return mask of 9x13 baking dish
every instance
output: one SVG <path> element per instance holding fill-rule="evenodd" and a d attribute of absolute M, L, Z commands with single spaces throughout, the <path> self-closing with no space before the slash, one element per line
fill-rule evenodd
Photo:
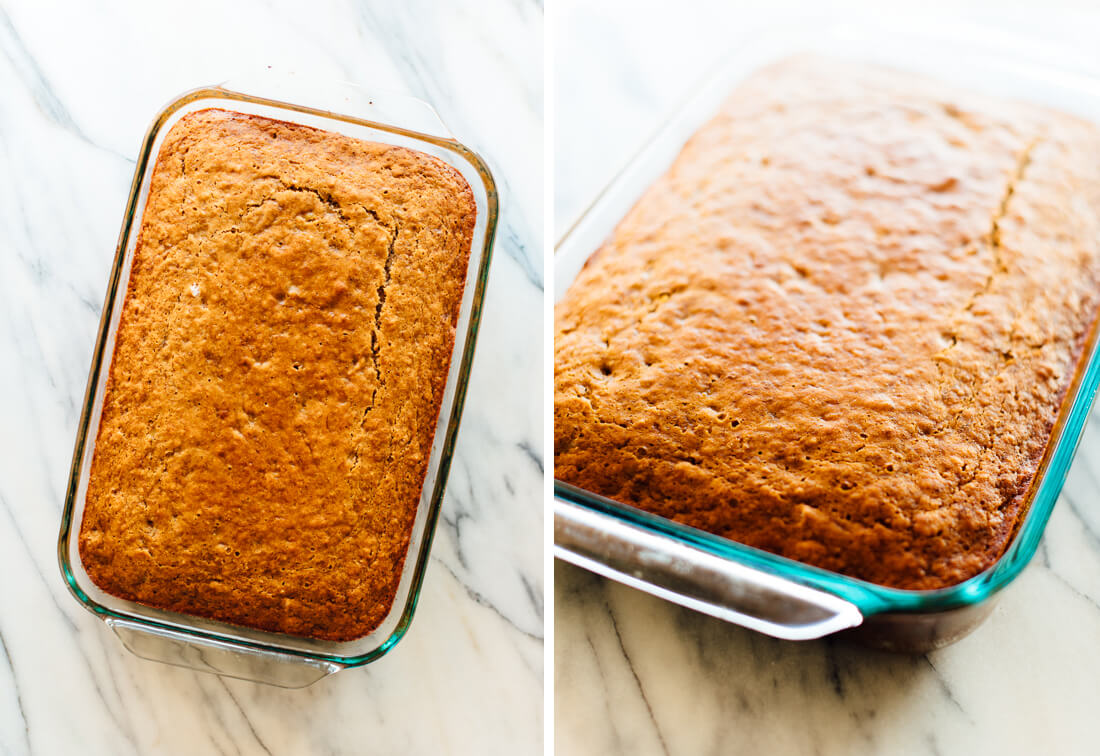
<path fill-rule="evenodd" d="M 801 640 L 847 631 L 871 645 L 895 650 L 922 652 L 960 639 L 989 615 L 998 592 L 1016 578 L 1034 554 L 1073 457 L 1100 378 L 1095 327 L 1085 343 L 1082 361 L 1062 404 L 1050 440 L 1024 504 L 1025 511 L 1006 550 L 991 568 L 960 584 L 937 590 L 902 590 L 876 585 L 754 549 L 602 497 L 555 479 L 555 551 L 556 557 L 699 611 L 782 639 Z M 796 54 L 815 53 L 845 60 L 876 64 L 950 81 L 981 93 L 1038 103 L 1100 122 L 1100 80 L 1058 66 L 1064 55 L 1038 44 L 977 29 L 847 24 L 766 35 L 736 53 L 721 66 L 601 194 L 559 243 L 555 258 L 555 298 L 561 298 L 586 261 L 650 185 L 663 174 L 688 139 L 714 113 L 739 80 L 764 65 Z"/>
<path fill-rule="evenodd" d="M 59 564 L 70 591 L 82 605 L 104 620 L 128 649 L 139 656 L 181 666 L 288 687 L 300 687 L 345 668 L 366 664 L 388 652 L 407 631 L 416 607 L 457 436 L 480 319 L 498 213 L 497 191 L 489 169 L 478 155 L 454 139 L 435 112 L 423 102 L 402 95 L 370 95 L 352 86 L 299 81 L 291 74 L 265 73 L 186 93 L 169 103 L 155 118 L 146 135 L 139 154 L 112 269 L 79 426 L 58 545 Z M 145 606 L 110 595 L 92 583 L 81 561 L 77 542 L 117 330 L 155 161 L 168 130 L 185 115 L 213 108 L 271 118 L 373 142 L 404 147 L 434 156 L 460 172 L 473 192 L 477 212 L 451 360 L 424 481 L 395 598 L 387 615 L 373 631 L 353 641 L 329 641 L 257 630 Z"/>

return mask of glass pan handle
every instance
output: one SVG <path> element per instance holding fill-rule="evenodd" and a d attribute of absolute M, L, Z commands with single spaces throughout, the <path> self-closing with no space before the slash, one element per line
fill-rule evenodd
<path fill-rule="evenodd" d="M 815 639 L 860 624 L 863 618 L 855 604 L 823 591 L 811 588 L 746 565 L 726 560 L 681 542 L 654 534 L 644 529 L 560 498 L 555 499 L 555 557 L 683 606 L 777 638 L 795 640 Z"/>
<path fill-rule="evenodd" d="M 344 668 L 340 664 L 258 649 L 226 641 L 194 637 L 165 628 L 156 627 L 116 618 L 109 618 L 105 621 L 129 651 L 142 658 L 210 673 L 288 688 L 302 688 Z"/>

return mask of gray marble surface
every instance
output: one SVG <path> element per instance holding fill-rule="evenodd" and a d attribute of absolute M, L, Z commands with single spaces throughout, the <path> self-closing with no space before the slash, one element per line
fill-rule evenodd
<path fill-rule="evenodd" d="M 173 5 L 122 0 L 81 3 L 0 1 L 0 582 L 0 754 L 189 754 L 534 753 L 542 742 L 543 635 L 541 339 L 542 263 L 542 7 L 536 0 L 449 2 L 197 2 Z M 363 669 L 344 671 L 305 690 L 289 691 L 200 674 L 137 659 L 67 593 L 56 563 L 56 541 L 74 438 L 102 302 L 137 149 L 155 111 L 180 92 L 268 65 L 323 80 L 346 80 L 371 90 L 411 94 L 432 103 L 455 134 L 487 158 L 501 187 L 502 220 L 464 419 L 419 611 L 408 635 L 389 656 Z"/>
<path fill-rule="evenodd" d="M 560 562 L 555 563 L 555 744 L 557 754 L 966 754 L 1097 753 L 1094 724 L 1100 697 L 1100 414 L 1095 410 L 1075 463 L 1034 562 L 1003 594 L 989 621 L 957 645 L 920 657 L 894 656 L 831 640 L 796 643 L 777 641 L 692 612 Z M 823 6 L 785 0 L 772 4 L 677 2 L 673 13 L 667 4 L 563 0 L 555 6 L 555 232 L 562 233 L 710 67 L 732 49 L 762 33 L 822 12 Z M 930 0 L 919 7 L 941 15 L 945 29 L 958 19 L 1051 39 L 1081 68 L 1100 72 L 1100 51 L 1095 45 L 1100 13 L 1083 3 L 1046 3 L 1041 12 L 1024 3 L 949 3 Z M 867 13 L 884 5 L 850 1 L 834 4 L 838 15 Z"/>

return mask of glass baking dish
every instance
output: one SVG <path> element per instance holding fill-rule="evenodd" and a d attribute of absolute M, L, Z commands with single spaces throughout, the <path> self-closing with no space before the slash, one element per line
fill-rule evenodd
<path fill-rule="evenodd" d="M 127 648 L 138 656 L 209 672 L 287 687 L 303 687 L 342 669 L 365 664 L 387 653 L 407 631 L 416 607 L 456 440 L 480 320 L 498 214 L 498 194 L 489 169 L 478 155 L 455 140 L 432 108 L 421 101 L 398 95 L 370 95 L 350 85 L 324 85 L 266 71 L 219 85 L 186 92 L 162 109 L 148 129 L 139 154 L 109 282 L 76 441 L 58 546 L 60 567 L 68 587 L 79 602 L 106 622 Z M 362 139 L 408 147 L 441 158 L 461 172 L 474 193 L 477 215 L 452 359 L 424 483 L 397 592 L 389 614 L 372 633 L 350 642 L 332 642 L 261 631 L 147 607 L 106 594 L 90 580 L 80 561 L 77 540 L 116 331 L 153 168 L 162 141 L 173 124 L 188 113 L 208 108 L 220 108 L 294 122 Z"/>
<path fill-rule="evenodd" d="M 1006 551 L 990 569 L 956 586 L 926 592 L 886 588 L 770 554 L 654 515 L 555 480 L 555 555 L 559 558 L 681 605 L 778 638 L 802 641 L 841 632 L 875 647 L 921 653 L 951 643 L 967 634 L 990 614 L 998 593 L 1020 574 L 1035 552 L 1074 455 L 1100 379 L 1095 325 L 1028 496 L 1027 508 Z M 796 53 L 814 53 L 889 66 L 948 80 L 976 91 L 1040 103 L 1100 122 L 1100 79 L 1064 67 L 1066 54 L 1038 43 L 976 28 L 931 26 L 916 22 L 903 27 L 864 23 L 827 25 L 763 36 L 726 60 L 610 184 L 558 243 L 555 258 L 555 300 L 560 299 L 581 268 L 648 187 L 665 172 L 688 138 L 714 113 L 739 80 L 758 67 Z"/>

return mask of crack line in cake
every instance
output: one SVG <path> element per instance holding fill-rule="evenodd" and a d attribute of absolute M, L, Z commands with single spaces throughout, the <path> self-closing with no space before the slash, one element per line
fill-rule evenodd
<path fill-rule="evenodd" d="M 1003 196 L 992 216 L 988 235 L 992 258 L 991 270 L 984 284 L 971 298 L 964 310 L 970 313 L 978 298 L 990 291 L 997 274 L 1009 272 L 1002 257 L 1001 234 L 1001 223 L 1007 215 L 1008 207 L 1018 185 L 1022 182 L 1033 153 L 1040 140 L 1036 138 L 1031 141 L 1018 156 L 1015 169 L 1008 181 Z"/>
<path fill-rule="evenodd" d="M 1001 225 L 1008 212 L 1008 207 L 1019 185 L 1024 181 L 1025 173 L 1040 139 L 1035 137 L 1018 155 L 1015 168 L 1007 183 L 1003 194 L 991 217 L 988 239 L 992 257 L 990 271 L 984 283 L 970 298 L 962 312 L 971 314 L 979 299 L 992 291 L 997 277 L 1010 272 L 1004 259 L 1001 235 Z M 997 349 L 997 365 L 988 377 L 973 376 L 969 382 L 969 393 L 963 404 L 954 410 L 946 427 L 941 426 L 933 433 L 942 433 L 949 429 L 955 432 L 964 413 L 972 407 L 982 389 L 994 381 L 1008 368 L 1014 358 L 1010 347 L 1019 339 L 1014 328 L 1008 335 L 1008 344 L 1005 349 Z M 957 330 L 951 332 L 952 345 L 938 354 L 943 355 L 957 347 L 959 340 Z M 938 359 L 936 363 L 941 377 L 941 389 L 944 384 L 942 362 Z M 1041 349 L 1045 342 L 1038 345 L 1025 345 L 1032 349 Z"/>
<path fill-rule="evenodd" d="M 385 386 L 385 381 L 382 375 L 379 362 L 380 348 L 378 341 L 378 335 L 382 327 L 381 319 L 382 311 L 386 301 L 386 287 L 390 284 L 392 264 L 395 252 L 395 247 L 400 230 L 400 224 L 396 222 L 387 249 L 387 255 L 383 268 L 383 280 L 376 289 L 378 298 L 374 316 L 374 327 L 371 334 L 371 349 L 372 361 L 379 385 Z"/>
<path fill-rule="evenodd" d="M 351 225 L 340 204 L 331 194 L 324 192 L 315 188 L 302 186 L 280 181 L 283 187 L 287 190 L 302 193 L 312 194 L 335 215 L 337 215 L 350 232 Z"/>

